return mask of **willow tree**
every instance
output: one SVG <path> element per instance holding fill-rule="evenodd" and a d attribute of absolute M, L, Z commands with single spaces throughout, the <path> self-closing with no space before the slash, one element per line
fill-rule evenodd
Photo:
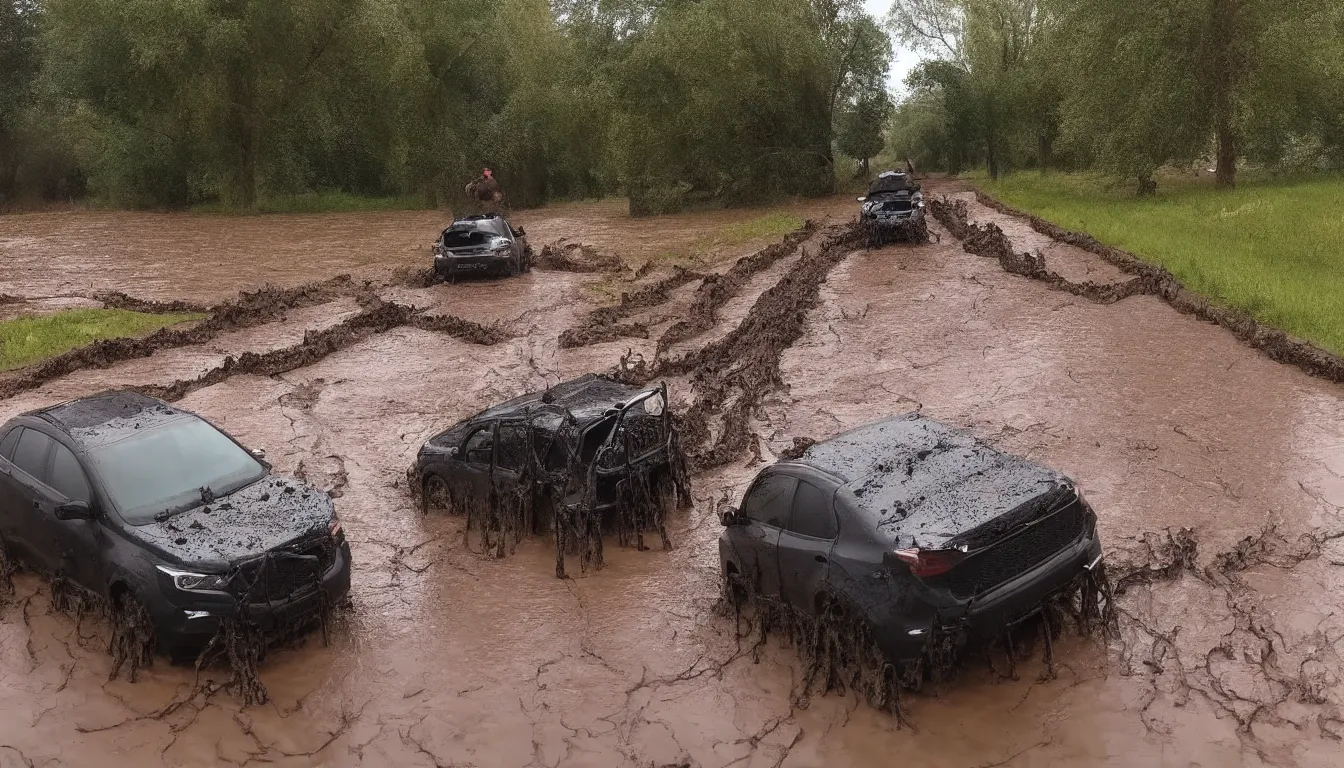
<path fill-rule="evenodd" d="M 1091 146 L 1103 166 L 1143 180 L 1165 162 L 1190 162 L 1213 146 L 1217 181 L 1222 187 L 1235 185 L 1237 164 L 1249 135 L 1268 132 L 1284 135 L 1283 125 L 1312 108 L 1310 91 L 1319 99 L 1339 72 L 1312 71 L 1321 60 L 1335 57 L 1343 39 L 1337 0 L 1153 0 L 1143 3 L 1125 3 L 1112 0 L 1063 0 L 1063 36 L 1069 52 L 1068 68 L 1077 77 L 1065 105 L 1066 133 L 1076 142 Z"/>

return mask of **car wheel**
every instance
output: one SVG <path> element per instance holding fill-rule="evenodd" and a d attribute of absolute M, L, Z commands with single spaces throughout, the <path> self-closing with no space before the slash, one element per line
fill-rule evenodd
<path fill-rule="evenodd" d="M 451 514 L 455 511 L 449 487 L 445 480 L 437 474 L 432 474 L 425 478 L 423 489 L 422 514 L 427 514 L 432 510 L 445 512 Z"/>
<path fill-rule="evenodd" d="M 114 660 L 109 679 L 115 679 L 123 668 L 129 664 L 128 677 L 131 682 L 135 682 L 138 669 L 152 665 L 156 644 L 154 624 L 151 616 L 141 601 L 132 592 L 126 591 L 113 596 L 111 608 L 111 637 L 109 643 L 109 652 Z"/>
<path fill-rule="evenodd" d="M 750 592 L 745 581 L 739 572 L 729 564 L 724 567 L 723 575 L 722 596 L 728 606 L 739 614 L 747 612 L 750 602 Z"/>
<path fill-rule="evenodd" d="M 516 253 L 508 263 L 506 268 L 508 276 L 513 277 L 518 276 L 521 272 L 522 256 Z"/>

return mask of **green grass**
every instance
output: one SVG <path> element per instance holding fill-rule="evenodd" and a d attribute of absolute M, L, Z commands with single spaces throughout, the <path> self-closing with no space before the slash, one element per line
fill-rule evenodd
<path fill-rule="evenodd" d="M 257 201 L 252 208 L 242 209 L 222 203 L 199 204 L 191 208 L 192 212 L 233 214 L 244 213 L 266 214 L 279 213 L 321 213 L 332 212 L 341 213 L 374 211 L 419 210 L 430 208 L 423 197 L 413 196 L 372 197 L 355 195 L 339 191 L 326 191 L 280 196 L 271 196 Z"/>
<path fill-rule="evenodd" d="M 1143 199 L 1095 175 L 1019 173 L 994 182 L 976 178 L 983 188 L 998 199 L 1069 229 L 1084 232 L 1167 268 L 1191 289 L 1227 305 L 1245 310 L 1264 323 L 1311 341 L 1335 353 L 1344 354 L 1344 177 L 1320 176 L 1303 179 L 1242 179 L 1235 190 L 1217 190 L 1208 179 L 1174 176 L 1159 178 L 1159 194 Z"/>
<path fill-rule="evenodd" d="M 204 317 L 196 314 L 151 314 L 112 309 L 90 309 L 69 310 L 49 315 L 19 318 L 0 322 L 0 370 L 8 370 L 29 365 L 99 339 L 141 336 L 167 326 Z"/>
<path fill-rule="evenodd" d="M 780 237 L 801 227 L 804 222 L 803 218 L 798 215 L 775 212 L 748 220 L 727 225 L 713 238 L 716 242 L 727 245 L 741 245 L 755 240 Z"/>

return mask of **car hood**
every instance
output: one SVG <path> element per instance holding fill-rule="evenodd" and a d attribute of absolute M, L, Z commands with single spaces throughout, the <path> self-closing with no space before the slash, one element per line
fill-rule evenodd
<path fill-rule="evenodd" d="M 213 502 L 195 507 L 165 520 L 131 528 L 131 534 L 160 555 L 183 566 L 221 573 L 237 562 L 291 542 L 327 533 L 334 510 L 331 500 L 326 494 L 292 478 L 272 475 Z"/>

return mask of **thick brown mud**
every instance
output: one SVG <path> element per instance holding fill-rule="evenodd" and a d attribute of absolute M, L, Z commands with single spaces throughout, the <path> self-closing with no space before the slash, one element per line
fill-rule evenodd
<path fill-rule="evenodd" d="M 966 246 L 984 255 L 997 255 L 1008 271 L 1048 281 L 1060 288 L 1099 301 L 1115 301 L 1140 293 L 1159 296 L 1176 310 L 1222 326 L 1246 343 L 1262 351 L 1272 359 L 1297 366 L 1308 373 L 1344 384 L 1344 359 L 1288 334 L 1261 324 L 1247 313 L 1219 305 L 1187 289 L 1168 271 L 1121 249 L 1105 245 L 1086 234 L 1074 232 L 1016 210 L 976 190 L 976 199 L 982 204 L 1004 213 L 1025 218 L 1033 229 L 1060 243 L 1070 245 L 1096 255 L 1134 278 L 1119 285 L 1099 285 L 1091 282 L 1075 283 L 1045 268 L 1043 256 L 1024 253 L 1014 255 L 1007 240 L 994 224 L 979 228 L 965 222 L 965 207 L 943 201 L 933 210 L 945 227 L 971 235 Z"/>
<path fill-rule="evenodd" d="M 562 332 L 558 339 L 559 347 L 568 349 L 615 340 L 622 337 L 649 338 L 648 326 L 639 322 L 626 323 L 620 322 L 636 312 L 659 306 L 667 302 L 674 290 L 696 280 L 704 280 L 706 276 L 675 266 L 671 274 L 647 284 L 632 292 L 622 292 L 619 301 L 616 305 L 593 310 L 577 325 Z"/>
<path fill-rule="evenodd" d="M 559 272 L 477 284 L 379 290 L 389 308 L 342 299 L 294 311 L 288 320 L 225 333 L 202 349 L 258 361 L 183 389 L 179 403 L 220 423 L 277 465 L 332 491 L 355 555 L 351 609 L 320 636 L 269 653 L 259 673 L 270 703 L 248 706 L 225 669 L 152 665 L 110 681 L 107 622 L 54 610 L 52 588 L 26 572 L 13 577 L 13 595 L 0 598 L 0 711 L 0 760 L 22 765 L 198 765 L 755 766 L 874 765 L 900 758 L 919 765 L 1337 765 L 1344 755 L 1344 600 L 1344 402 L 1340 386 L 1269 359 L 1225 331 L 1145 293 L 1105 304 L 1007 273 L 997 260 L 970 254 L 944 230 L 941 243 L 868 250 L 811 239 L 794 260 L 757 273 L 710 329 L 684 355 L 655 357 L 649 340 L 639 340 L 651 366 L 668 365 L 677 409 L 702 408 L 707 429 L 699 449 L 730 460 L 695 474 L 695 506 L 667 517 L 673 551 L 606 548 L 606 569 L 556 580 L 552 541 L 523 540 L 512 558 L 488 559 L 464 546 L 461 519 L 421 514 L 401 477 L 423 440 L 491 403 L 617 363 L 626 339 L 561 350 L 556 330 L 580 325 L 587 311 L 577 277 Z M 1113 640 L 1064 633 L 1052 647 L 1053 679 L 1040 648 L 1014 672 L 972 664 L 956 679 L 900 699 L 909 728 L 850 693 L 825 695 L 794 647 L 773 636 L 761 646 L 713 610 L 720 593 L 715 501 L 741 492 L 763 459 L 884 415 L 915 409 L 1074 476 L 1096 506 L 1119 611 Z M 1 403 L 6 411 L 44 404 L 106 381 L 171 387 L 222 366 L 189 346 L 60 377 Z M 724 222 L 719 214 L 623 223 L 561 208 L 534 213 L 561 235 L 640 256 Z M 492 345 L 417 326 L 410 304 L 505 331 Z M 1115 283 L 1101 267 L 1068 271 L 1055 264 L 1104 261 L 1064 243 L 1046 254 L 1046 267 L 1074 282 Z M 228 280 L 194 293 L 127 292 L 166 301 L 218 296 Z M 264 253 L 298 248 L 273 231 Z M 164 247 L 167 271 L 187 246 Z M 987 210 L 968 200 L 970 219 L 984 221 Z M 714 390 L 724 395 L 715 408 L 697 403 Z M 61 281 L 34 273 L 32 286 Z M 745 430 L 725 426 L 740 411 Z"/>

